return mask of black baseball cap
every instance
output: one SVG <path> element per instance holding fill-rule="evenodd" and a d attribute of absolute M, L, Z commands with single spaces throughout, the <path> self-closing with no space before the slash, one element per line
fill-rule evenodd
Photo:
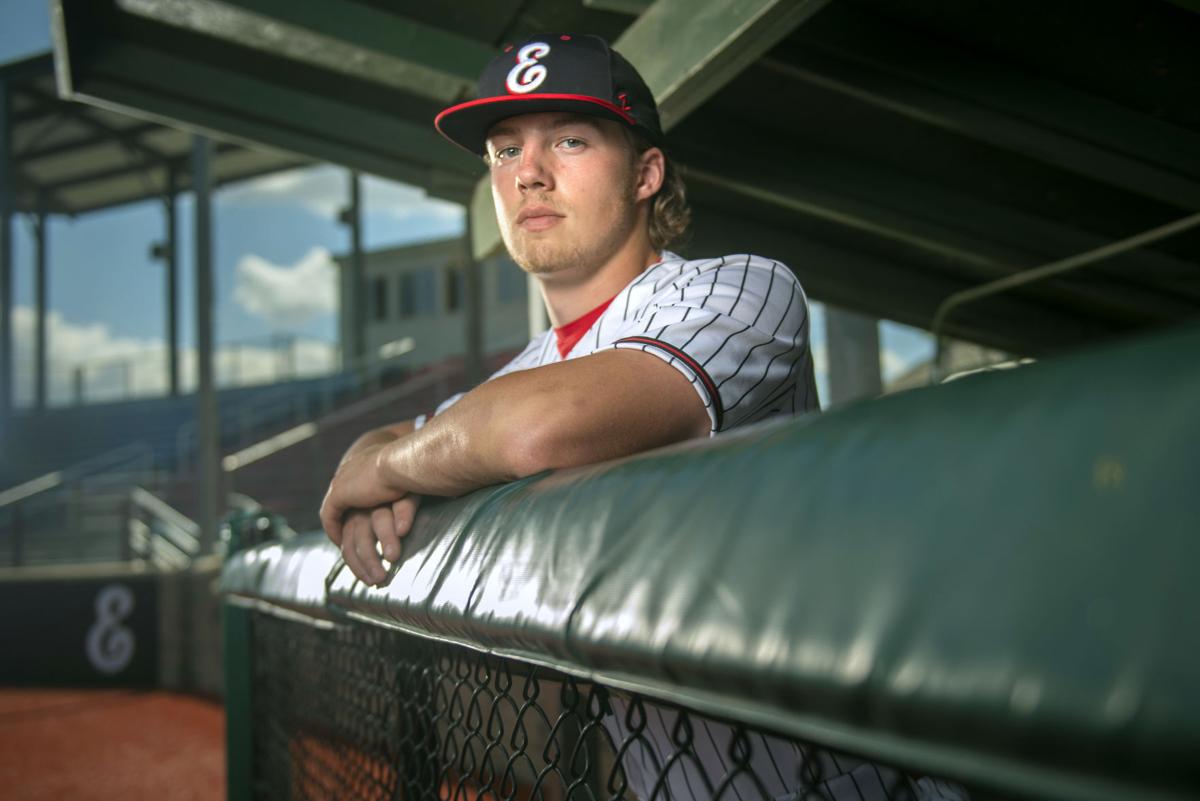
<path fill-rule="evenodd" d="M 654 144 L 661 145 L 663 137 L 654 98 L 635 68 L 599 36 L 570 34 L 539 34 L 517 45 L 508 45 L 485 68 L 479 80 L 477 98 L 445 109 L 435 119 L 435 127 L 447 139 L 476 154 L 484 155 L 487 132 L 500 120 L 517 115 L 550 111 L 568 111 L 609 119 L 629 125 L 645 133 Z"/>

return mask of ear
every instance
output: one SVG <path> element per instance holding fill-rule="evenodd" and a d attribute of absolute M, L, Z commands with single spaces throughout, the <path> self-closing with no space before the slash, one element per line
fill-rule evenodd
<path fill-rule="evenodd" d="M 653 197 L 662 187 L 665 177 L 665 156 L 660 148 L 651 147 L 638 157 L 636 168 L 637 172 L 636 195 L 636 200 L 641 201 Z"/>

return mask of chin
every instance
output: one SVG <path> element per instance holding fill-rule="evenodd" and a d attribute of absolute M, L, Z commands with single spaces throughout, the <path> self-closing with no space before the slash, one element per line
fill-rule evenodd
<path fill-rule="evenodd" d="M 515 262 L 525 271 L 534 275 L 549 275 L 577 265 L 583 255 L 578 248 L 558 245 L 550 242 L 525 242 L 524 247 L 518 248 L 509 247 L 509 251 Z"/>

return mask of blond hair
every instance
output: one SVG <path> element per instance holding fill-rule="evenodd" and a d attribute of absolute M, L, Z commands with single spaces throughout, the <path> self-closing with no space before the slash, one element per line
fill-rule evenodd
<path fill-rule="evenodd" d="M 658 251 L 680 246 L 685 240 L 691 220 L 691 210 L 686 199 L 686 187 L 679 169 L 664 149 L 664 176 L 661 188 L 652 198 L 648 216 L 650 243 Z M 636 158 L 655 146 L 645 135 L 635 129 L 622 126 Z"/>

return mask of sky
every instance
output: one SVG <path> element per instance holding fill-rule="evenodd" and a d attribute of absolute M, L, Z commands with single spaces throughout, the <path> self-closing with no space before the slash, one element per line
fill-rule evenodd
<path fill-rule="evenodd" d="M 310 373 L 330 369 L 336 364 L 337 311 L 336 272 L 330 257 L 349 251 L 349 230 L 336 219 L 348 199 L 348 171 L 331 165 L 321 165 L 227 186 L 215 193 L 214 221 L 215 303 L 218 381 L 269 379 L 281 363 L 271 344 L 281 336 L 299 340 L 299 366 Z M 48 223 L 50 392 L 52 401 L 65 402 L 71 397 L 73 368 L 85 364 L 86 397 L 97 400 L 165 391 L 165 269 L 150 255 L 152 245 L 164 236 L 164 212 L 160 202 L 144 202 L 71 218 L 52 217 Z M 466 216 L 462 207 L 426 197 L 421 189 L 367 176 L 364 180 L 364 246 L 368 250 L 461 234 Z M 15 234 L 15 329 L 17 370 L 16 397 L 20 405 L 32 399 L 33 349 L 33 245 L 27 220 L 18 216 Z M 0 64 L 50 49 L 46 0 L 0 0 Z M 179 329 L 185 377 L 192 371 L 194 334 L 191 219 L 194 209 L 188 194 L 179 199 L 180 308 Z M 881 359 L 886 381 L 933 351 L 926 333 L 885 322 L 881 327 Z M 822 397 L 828 397 L 824 365 L 823 308 L 814 303 L 813 343 Z"/>

